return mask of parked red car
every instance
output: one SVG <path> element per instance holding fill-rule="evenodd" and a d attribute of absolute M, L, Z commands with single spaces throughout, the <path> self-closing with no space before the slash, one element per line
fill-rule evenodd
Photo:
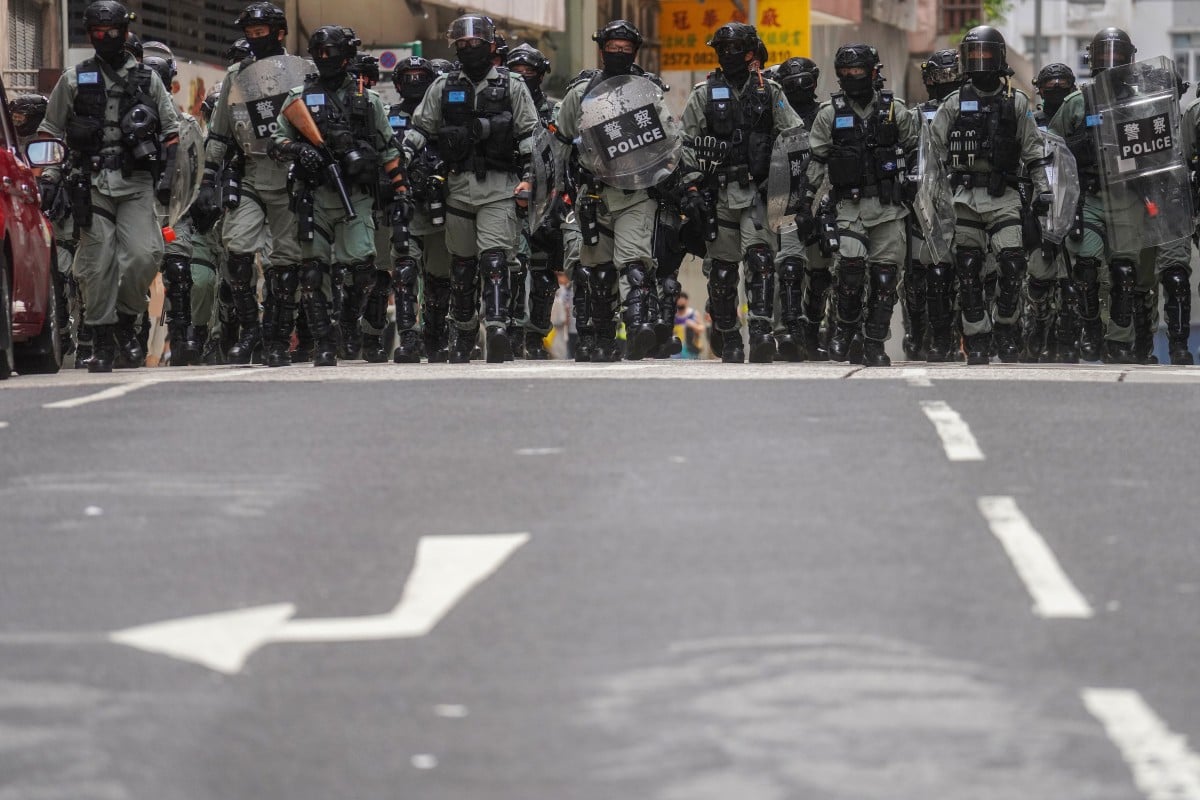
<path fill-rule="evenodd" d="M 40 210 L 40 199 L 36 177 L 20 147 L 16 131 L 8 111 L 8 97 L 0 79 L 0 229 L 3 239 L 0 248 L 0 380 L 6 379 L 14 370 L 22 374 L 58 372 L 62 362 L 61 343 L 57 327 L 55 287 L 51 272 L 55 267 L 53 235 L 49 222 Z"/>

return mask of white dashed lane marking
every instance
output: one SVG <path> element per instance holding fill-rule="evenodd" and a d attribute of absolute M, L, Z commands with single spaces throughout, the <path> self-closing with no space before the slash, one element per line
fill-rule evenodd
<path fill-rule="evenodd" d="M 1200 757 L 1189 748 L 1185 737 L 1172 732 L 1136 690 L 1086 687 L 1081 692 L 1082 701 L 1090 713 L 1102 723 L 1108 736 L 1129 766 L 1135 784 L 1148 800 L 1200 800 Z"/>
<path fill-rule="evenodd" d="M 952 461 L 981 461 L 986 458 L 978 445 L 968 425 L 956 411 L 943 401 L 921 401 L 921 407 L 934 426 L 941 440 L 947 456 Z"/>
<path fill-rule="evenodd" d="M 1034 601 L 1034 612 L 1043 618 L 1091 618 L 1094 612 L 1087 601 L 1071 582 L 1049 546 L 1021 511 L 1012 497 L 1002 496 L 979 497 L 978 506 L 992 532 L 1001 543 Z"/>
<path fill-rule="evenodd" d="M 42 408 L 51 409 L 70 409 L 92 403 L 119 398 L 137 390 L 156 384 L 159 381 L 151 380 L 145 380 L 111 387 L 95 393 L 76 398 L 44 404 Z"/>

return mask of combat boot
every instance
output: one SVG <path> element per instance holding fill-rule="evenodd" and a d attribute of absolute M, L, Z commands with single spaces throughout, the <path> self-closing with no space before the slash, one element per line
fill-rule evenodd
<path fill-rule="evenodd" d="M 118 323 L 112 330 L 117 344 L 117 351 L 113 366 L 118 369 L 128 369 L 139 368 L 145 365 L 146 354 L 140 342 L 136 328 L 137 316 L 118 312 Z"/>
<path fill-rule="evenodd" d="M 419 363 L 421 342 L 417 331 L 409 329 L 400 331 L 398 337 L 398 344 L 393 355 L 393 362 L 398 364 L 405 363 Z"/>
<path fill-rule="evenodd" d="M 866 367 L 886 367 L 891 366 L 891 362 L 890 357 L 886 354 L 884 341 L 865 337 L 863 347 L 863 365 Z"/>
<path fill-rule="evenodd" d="M 576 346 L 574 359 L 576 363 L 587 363 L 591 361 L 593 352 L 596 346 L 596 340 L 593 328 L 589 325 L 579 325 L 577 329 L 578 333 L 578 338 Z"/>
<path fill-rule="evenodd" d="M 1002 363 L 1015 363 L 1019 360 L 1021 352 L 1016 325 L 1011 323 L 996 323 L 993 330 L 993 346 L 996 354 Z"/>
<path fill-rule="evenodd" d="M 648 287 L 648 280 L 645 266 L 639 261 L 625 264 L 622 271 L 626 278 L 628 286 L 624 319 L 626 327 L 626 336 L 627 346 L 626 359 L 633 361 L 642 360 L 657 343 L 657 337 L 653 328 L 648 321 L 650 303 L 653 299 L 652 291 Z M 601 265 L 600 270 L 606 269 L 607 265 Z M 599 300 L 601 307 L 605 301 Z"/>
<path fill-rule="evenodd" d="M 723 363 L 744 363 L 745 359 L 745 354 L 742 337 L 739 330 L 722 332 L 722 343 L 721 356 Z"/>
<path fill-rule="evenodd" d="M 369 333 L 362 333 L 362 348 L 361 353 L 364 360 L 369 363 L 383 363 L 387 361 L 389 354 L 383 343 L 383 338 L 382 334 Z"/>
<path fill-rule="evenodd" d="M 828 340 L 828 354 L 830 360 L 843 363 L 854 360 L 851 351 L 855 344 L 856 337 L 861 339 L 857 324 L 838 321 L 834 325 Z M 861 364 L 861 354 L 858 358 Z"/>
<path fill-rule="evenodd" d="M 474 329 L 466 330 L 455 328 L 451 341 L 448 356 L 449 364 L 465 364 L 470 362 L 474 353 L 476 339 L 478 335 L 477 325 Z"/>
<path fill-rule="evenodd" d="M 93 334 L 92 345 L 92 354 L 86 363 L 89 373 L 107 373 L 112 372 L 116 355 L 116 348 L 113 326 L 109 325 L 90 326 Z"/>
<path fill-rule="evenodd" d="M 990 356 L 992 340 L 992 336 L 989 332 L 965 336 L 967 365 L 986 365 L 990 363 Z"/>
<path fill-rule="evenodd" d="M 1145 292 L 1135 292 L 1134 319 L 1134 356 L 1137 364 L 1150 365 L 1158 364 L 1158 358 L 1153 354 L 1155 333 L 1151 310 L 1147 304 L 1156 301 L 1156 297 L 1152 300 L 1150 294 Z"/>
<path fill-rule="evenodd" d="M 884 342 L 889 334 L 892 315 L 898 296 L 897 286 L 899 270 L 896 265 L 884 262 L 872 262 L 869 266 L 870 283 L 866 314 L 862 329 L 863 341 L 862 364 L 867 367 L 879 367 L 890 366 L 891 362 L 885 351 Z"/>
<path fill-rule="evenodd" d="M 771 332 L 771 325 L 769 320 L 761 319 L 752 319 L 748 325 L 749 331 L 750 346 L 749 361 L 753 363 L 772 363 L 776 355 L 776 341 Z"/>
<path fill-rule="evenodd" d="M 829 361 L 829 353 L 821 339 L 819 323 L 815 322 L 801 321 L 800 326 L 800 335 L 803 343 L 804 355 L 809 361 Z"/>
<path fill-rule="evenodd" d="M 425 354 L 429 363 L 445 363 L 449 356 L 449 330 L 447 318 L 450 306 L 451 286 L 448 278 L 426 274 L 425 279 L 422 316 L 423 328 L 423 342 Z"/>
<path fill-rule="evenodd" d="M 544 346 L 544 336 L 538 331 L 531 330 L 525 332 L 524 357 L 528 360 L 545 360 L 549 359 L 549 355 Z"/>
<path fill-rule="evenodd" d="M 79 332 L 79 341 L 75 353 L 74 368 L 79 369 L 87 367 L 94 353 L 94 338 L 91 326 L 81 324 Z"/>

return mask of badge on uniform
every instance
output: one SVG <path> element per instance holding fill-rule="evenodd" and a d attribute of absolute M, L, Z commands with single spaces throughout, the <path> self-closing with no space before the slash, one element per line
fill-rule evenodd
<path fill-rule="evenodd" d="M 407 120 L 404 116 L 394 115 L 389 117 L 389 124 L 394 129 L 407 127 Z"/>
<path fill-rule="evenodd" d="M 466 103 L 466 91 L 450 91 L 448 94 L 448 103 Z"/>
<path fill-rule="evenodd" d="M 978 101 L 972 100 L 969 100 L 960 102 L 960 111 L 971 112 L 978 112 L 979 108 L 979 104 Z"/>
<path fill-rule="evenodd" d="M 839 129 L 848 128 L 854 128 L 854 117 L 850 116 L 837 116 L 835 119 L 835 127 Z"/>
<path fill-rule="evenodd" d="M 99 83 L 99 72 L 83 72 L 78 74 L 78 84 L 95 84 Z"/>
<path fill-rule="evenodd" d="M 1085 121 L 1087 127 L 1095 127 L 1101 125 L 1101 115 L 1097 114 L 1087 115 Z"/>
<path fill-rule="evenodd" d="M 305 96 L 306 104 L 310 107 L 316 109 L 326 104 L 326 99 L 324 93 L 313 93 Z"/>
<path fill-rule="evenodd" d="M 715 100 L 726 100 L 730 98 L 730 91 L 728 87 L 713 87 L 711 90 L 711 98 Z"/>

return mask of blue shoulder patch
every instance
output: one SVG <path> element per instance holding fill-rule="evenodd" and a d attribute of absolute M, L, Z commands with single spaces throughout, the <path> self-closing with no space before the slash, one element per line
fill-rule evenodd
<path fill-rule="evenodd" d="M 979 101 L 971 100 L 960 102 L 960 111 L 974 112 L 978 112 L 979 108 Z"/>
<path fill-rule="evenodd" d="M 450 91 L 448 94 L 448 102 L 453 103 L 466 103 L 466 91 Z"/>
<path fill-rule="evenodd" d="M 97 84 L 100 80 L 99 72 L 82 72 L 78 74 L 78 84 Z"/>
<path fill-rule="evenodd" d="M 835 119 L 835 127 L 840 129 L 843 128 L 852 128 L 854 125 L 854 116 L 837 116 Z"/>
<path fill-rule="evenodd" d="M 730 91 L 728 87 L 712 87 L 711 94 L 712 99 L 721 100 L 725 100 L 730 98 Z"/>
<path fill-rule="evenodd" d="M 1085 119 L 1085 123 L 1087 127 L 1095 127 L 1101 125 L 1101 115 L 1097 114 L 1093 114 L 1091 115 L 1087 115 Z"/>
<path fill-rule="evenodd" d="M 322 106 L 326 103 L 326 99 L 324 93 L 313 93 L 305 96 L 306 104 L 310 106 Z"/>

